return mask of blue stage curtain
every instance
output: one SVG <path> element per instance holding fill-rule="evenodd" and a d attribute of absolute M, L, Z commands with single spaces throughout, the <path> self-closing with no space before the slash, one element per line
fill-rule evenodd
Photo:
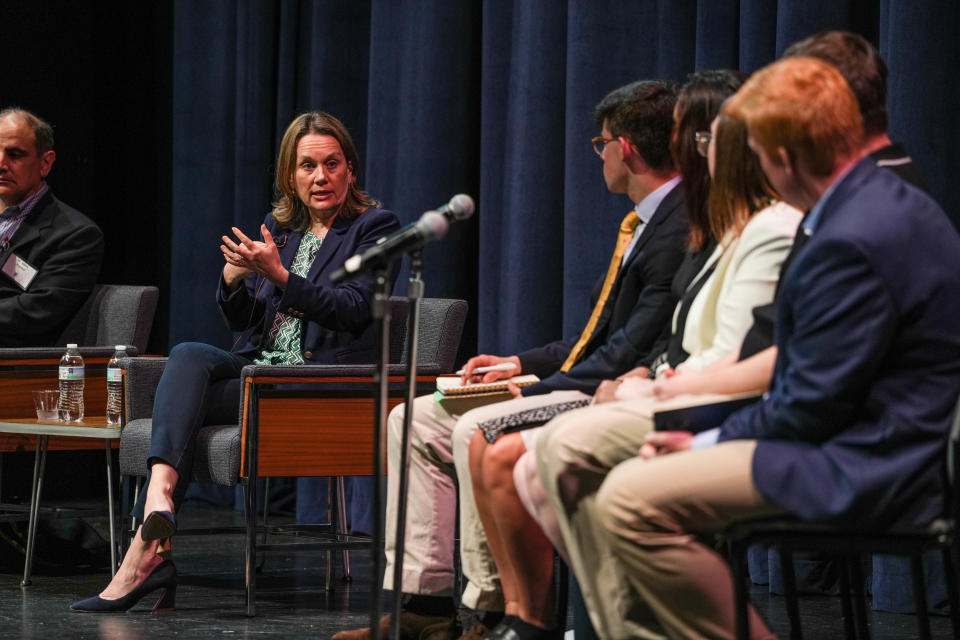
<path fill-rule="evenodd" d="M 598 134 L 591 109 L 609 91 L 632 80 L 654 77 L 681 81 L 692 70 L 734 66 L 748 73 L 774 60 L 792 42 L 823 29 L 845 29 L 859 32 L 876 43 L 890 68 L 890 131 L 909 148 L 932 193 L 960 223 L 960 193 L 948 186 L 960 170 L 960 85 L 953 76 L 960 67 L 960 3 L 899 0 L 643 0 L 627 3 L 610 0 L 570 0 L 563 2 L 417 0 L 195 2 L 183 0 L 174 3 L 171 288 L 170 345 L 189 339 L 230 346 L 214 305 L 214 282 L 222 264 L 218 238 L 234 224 L 252 234 L 270 205 L 274 158 L 286 124 L 301 110 L 324 109 L 341 117 L 355 137 L 363 157 L 359 183 L 408 223 L 460 191 L 472 194 L 479 208 L 473 220 L 453 226 L 446 239 L 425 251 L 427 295 L 466 298 L 471 306 L 461 357 L 480 351 L 507 354 L 576 332 L 587 318 L 589 290 L 606 268 L 619 220 L 632 205 L 625 196 L 609 194 L 588 139 Z M 396 292 L 407 291 L 402 276 Z"/>
<path fill-rule="evenodd" d="M 475 218 L 453 226 L 445 241 L 426 250 L 427 295 L 464 297 L 472 304 L 463 355 L 476 351 L 508 353 L 576 332 L 587 316 L 589 290 L 605 268 L 618 221 L 631 202 L 608 193 L 588 139 L 597 133 L 590 111 L 606 92 L 633 79 L 657 77 L 682 80 L 691 70 L 735 66 L 749 72 L 773 60 L 787 45 L 819 29 L 855 29 L 877 43 L 890 67 L 891 133 L 908 145 L 934 196 L 960 221 L 960 194 L 947 187 L 960 168 L 960 127 L 952 108 L 960 102 L 958 83 L 951 76 L 960 65 L 956 26 L 960 21 L 959 3 L 916 3 L 905 0 L 742 0 L 738 3 L 666 0 L 623 3 L 610 0 L 570 0 L 566 3 L 418 1 L 318 2 L 239 0 L 235 2 L 178 2 L 174 4 L 172 257 L 170 345 L 188 339 L 230 345 L 213 303 L 213 280 L 220 267 L 219 236 L 235 225 L 254 233 L 271 200 L 274 156 L 285 126 L 299 111 L 324 108 L 343 118 L 363 153 L 360 183 L 408 222 L 460 191 L 472 194 L 479 204 Z M 396 292 L 406 291 L 402 276 Z"/>

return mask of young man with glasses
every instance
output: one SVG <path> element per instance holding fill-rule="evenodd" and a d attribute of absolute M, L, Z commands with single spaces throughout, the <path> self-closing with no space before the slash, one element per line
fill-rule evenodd
<path fill-rule="evenodd" d="M 431 395 L 416 399 L 412 411 L 408 513 L 403 575 L 404 609 L 400 618 L 401 638 L 454 638 L 454 536 L 459 487 L 461 567 L 468 581 L 461 602 L 472 609 L 499 613 L 504 607 L 500 583 L 476 509 L 467 460 L 469 442 L 479 423 L 496 417 L 567 401 L 587 401 L 601 380 L 627 372 L 651 349 L 668 321 L 676 301 L 669 287 L 682 258 L 688 229 L 685 203 L 669 148 L 676 92 L 671 84 L 660 81 L 639 81 L 612 91 L 599 103 L 594 115 L 602 135 L 591 142 L 603 161 L 603 174 L 609 191 L 628 195 L 634 205 L 622 222 L 610 266 L 593 290 L 590 319 L 580 334 L 510 356 L 478 355 L 464 365 L 466 379 L 476 367 L 508 363 L 516 365 L 512 370 L 489 372 L 483 376 L 484 383 L 532 372 L 543 379 L 512 400 L 500 401 L 503 396 L 435 401 Z M 404 406 L 392 411 L 389 422 L 386 588 L 393 588 L 394 534 L 398 502 L 397 485 Z M 461 638 L 485 638 L 501 616 L 496 613 L 483 618 Z M 337 633 L 334 640 L 360 640 L 370 636 L 368 629 Z"/>

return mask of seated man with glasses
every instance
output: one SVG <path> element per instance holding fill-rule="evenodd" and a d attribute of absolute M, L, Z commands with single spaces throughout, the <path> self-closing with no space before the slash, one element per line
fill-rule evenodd
<path fill-rule="evenodd" d="M 409 494 L 402 584 L 404 607 L 399 621 L 402 638 L 424 637 L 429 627 L 431 638 L 454 638 L 454 536 L 459 483 L 462 570 L 469 581 L 461 600 L 466 606 L 487 612 L 502 612 L 504 605 L 498 577 L 477 513 L 467 461 L 468 446 L 477 424 L 490 418 L 568 401 L 586 403 L 601 380 L 626 372 L 653 348 L 676 303 L 670 284 L 683 257 L 688 228 L 686 205 L 669 149 L 676 93 L 674 86 L 662 81 L 639 81 L 615 90 L 602 100 L 593 113 L 602 135 L 591 142 L 603 161 L 603 175 L 610 192 L 626 194 L 634 204 L 621 223 L 609 269 L 599 279 L 591 297 L 592 312 L 581 334 L 509 356 L 477 355 L 464 365 L 464 379 L 481 379 L 470 374 L 478 367 L 506 363 L 516 365 L 512 370 L 488 372 L 481 378 L 485 383 L 532 372 L 543 380 L 523 390 L 522 396 L 503 402 L 503 396 L 437 400 L 428 395 L 415 400 L 410 438 Z M 399 406 L 389 415 L 388 498 L 385 587 L 392 588 L 401 435 L 404 407 Z M 491 613 L 461 637 L 484 638 L 502 616 Z M 369 638 L 369 628 L 338 633 L 334 640 Z M 459 473 L 466 475 L 455 482 L 454 459 Z"/>

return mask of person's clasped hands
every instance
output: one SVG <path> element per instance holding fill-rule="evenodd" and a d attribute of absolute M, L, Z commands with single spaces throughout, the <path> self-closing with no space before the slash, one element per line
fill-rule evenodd
<path fill-rule="evenodd" d="M 220 247 L 225 259 L 224 277 L 228 284 L 232 284 L 253 273 L 262 275 L 276 286 L 281 288 L 285 286 L 290 272 L 284 268 L 272 235 L 265 225 L 261 225 L 260 230 L 263 241 L 252 240 L 236 227 L 232 227 L 236 240 L 226 235 L 222 236 L 223 243 Z"/>

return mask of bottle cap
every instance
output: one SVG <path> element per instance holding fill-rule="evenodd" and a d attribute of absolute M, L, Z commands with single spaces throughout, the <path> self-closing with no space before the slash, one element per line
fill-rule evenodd
<path fill-rule="evenodd" d="M 68 349 L 74 349 L 78 348 L 78 345 L 75 343 L 68 343 L 67 346 Z"/>

